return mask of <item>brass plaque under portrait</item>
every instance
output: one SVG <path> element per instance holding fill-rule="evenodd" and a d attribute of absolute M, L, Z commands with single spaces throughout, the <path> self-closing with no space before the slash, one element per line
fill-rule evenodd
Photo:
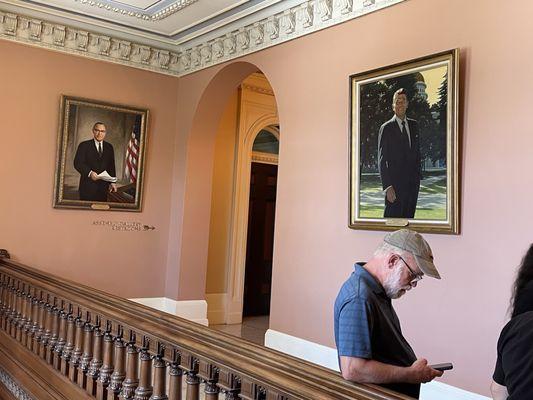
<path fill-rule="evenodd" d="M 459 230 L 458 111 L 458 71 L 459 49 L 448 51 L 355 75 L 350 76 L 350 175 L 349 226 L 354 229 L 393 230 L 400 226 L 408 226 L 420 232 L 448 233 L 457 234 Z"/>
<path fill-rule="evenodd" d="M 67 96 L 61 96 L 61 102 L 54 198 L 54 208 L 81 208 L 95 210 L 141 211 L 142 206 L 144 162 L 146 146 L 146 133 L 149 110 Z"/>

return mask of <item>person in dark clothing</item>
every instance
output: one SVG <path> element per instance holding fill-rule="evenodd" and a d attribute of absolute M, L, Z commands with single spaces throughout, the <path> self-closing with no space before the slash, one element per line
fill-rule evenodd
<path fill-rule="evenodd" d="M 368 263 L 356 263 L 354 271 L 341 288 L 335 302 L 334 311 L 334 321 L 335 339 L 342 375 L 345 379 L 360 383 L 374 383 L 415 398 L 419 397 L 420 383 L 431 381 L 443 373 L 430 367 L 426 359 L 418 358 L 402 333 L 399 320 L 390 300 L 398 298 L 417 285 L 424 275 L 440 280 L 440 276 L 434 264 L 431 248 L 421 235 L 408 229 L 402 229 L 386 235 L 383 242 Z"/>
<path fill-rule="evenodd" d="M 111 183 L 101 178 L 99 174 L 105 171 L 112 177 L 116 177 L 114 153 L 113 146 L 104 140 L 106 133 L 106 127 L 101 121 L 94 124 L 92 131 L 94 138 L 80 143 L 77 149 L 74 161 L 74 167 L 80 174 L 79 192 L 80 200 L 97 201 L 106 202 L 108 192 L 116 192 L 117 190 L 115 183 Z"/>
<path fill-rule="evenodd" d="M 518 271 L 513 287 L 513 292 L 511 298 L 511 319 L 502 330 L 497 345 L 497 360 L 493 376 L 493 381 L 491 385 L 491 391 L 494 400 L 533 399 L 533 375 L 531 371 L 533 364 L 533 245 L 531 245 L 523 259 Z"/>
<path fill-rule="evenodd" d="M 419 137 L 419 130 L 417 121 L 406 116 L 408 105 L 407 95 L 405 89 L 399 89 L 393 94 L 392 107 L 395 115 L 380 127 L 378 138 L 378 151 L 379 169 L 383 190 L 385 194 L 385 201 L 384 218 L 414 218 L 417 204 L 421 178 L 421 159 Z"/>

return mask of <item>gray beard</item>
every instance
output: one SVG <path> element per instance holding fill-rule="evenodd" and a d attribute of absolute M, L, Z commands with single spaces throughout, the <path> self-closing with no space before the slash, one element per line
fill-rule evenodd
<path fill-rule="evenodd" d="M 397 268 L 392 271 L 392 273 L 384 280 L 383 285 L 386 295 L 391 299 L 396 299 L 400 297 L 404 294 L 406 290 L 400 285 L 402 270 L 401 268 Z"/>

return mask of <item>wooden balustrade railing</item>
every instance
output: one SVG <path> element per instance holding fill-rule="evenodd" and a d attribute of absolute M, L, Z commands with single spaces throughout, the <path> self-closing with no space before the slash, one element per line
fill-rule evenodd
<path fill-rule="evenodd" d="M 374 399 L 391 400 L 408 398 L 376 386 L 363 386 L 344 381 L 338 373 L 231 336 L 98 290 L 57 277 L 12 261 L 0 254 L 0 366 L 36 399 L 160 400 L 237 399 L 251 400 L 336 399 Z"/>

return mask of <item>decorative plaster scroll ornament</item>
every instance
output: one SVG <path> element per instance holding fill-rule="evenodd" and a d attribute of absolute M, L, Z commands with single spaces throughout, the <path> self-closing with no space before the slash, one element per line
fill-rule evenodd
<path fill-rule="evenodd" d="M 346 14 L 351 12 L 353 7 L 353 0 L 337 0 L 340 10 L 341 14 Z"/>
<path fill-rule="evenodd" d="M 249 46 L 250 40 L 250 36 L 249 31 L 244 28 L 240 28 L 237 34 L 237 46 L 242 50 L 246 50 Z"/>
<path fill-rule="evenodd" d="M 98 37 L 98 48 L 99 54 L 108 56 L 110 53 L 111 45 L 111 41 L 109 37 L 105 36 L 102 36 Z"/>
<path fill-rule="evenodd" d="M 221 40 L 215 40 L 213 44 L 212 45 L 212 51 L 215 58 L 220 58 L 224 56 L 224 48 L 223 41 Z"/>
<path fill-rule="evenodd" d="M 252 38 L 256 45 L 260 45 L 263 41 L 264 37 L 264 30 L 263 25 L 259 24 L 261 23 L 256 22 L 254 24 L 250 34 Z"/>
<path fill-rule="evenodd" d="M 195 67 L 199 66 L 201 62 L 200 50 L 197 48 L 191 50 L 191 65 Z"/>
<path fill-rule="evenodd" d="M 89 38 L 89 32 L 78 31 L 76 32 L 75 33 L 75 38 L 76 48 L 79 50 L 83 51 L 87 51 L 88 42 Z"/>
<path fill-rule="evenodd" d="M 118 52 L 120 57 L 124 60 L 129 60 L 131 55 L 131 43 L 127 41 L 119 41 L 118 44 Z"/>
<path fill-rule="evenodd" d="M 363 6 L 366 7 L 370 6 L 375 4 L 375 0 L 364 0 L 363 2 Z"/>
<path fill-rule="evenodd" d="M 61 46 L 61 47 L 65 45 L 66 31 L 65 27 L 63 26 L 55 25 L 57 26 L 53 26 L 52 30 L 53 42 L 56 46 Z"/>
<path fill-rule="evenodd" d="M 162 69 L 167 69 L 169 68 L 170 58 L 170 52 L 168 51 L 159 50 L 158 53 L 158 59 L 159 67 L 164 68 Z"/>
<path fill-rule="evenodd" d="M 205 64 L 210 62 L 212 58 L 212 49 L 211 45 L 207 44 L 200 49 L 201 61 L 201 62 Z"/>
<path fill-rule="evenodd" d="M 332 18 L 332 1 L 334 0 L 319 0 L 317 5 L 320 17 L 322 21 L 326 21 Z"/>
<path fill-rule="evenodd" d="M 224 52 L 227 54 L 231 54 L 235 53 L 236 49 L 236 37 L 231 34 L 227 34 L 223 42 L 224 48 Z"/>
<path fill-rule="evenodd" d="M 15 36 L 17 31 L 17 26 L 18 20 L 16 15 L 12 14 L 6 14 L 4 18 L 4 33 L 11 36 Z"/>
<path fill-rule="evenodd" d="M 174 53 L 170 53 L 170 58 L 168 68 L 174 68 L 176 71 L 179 67 L 179 63 L 178 54 Z"/>
<path fill-rule="evenodd" d="M 190 52 L 186 52 L 188 53 L 183 53 L 178 56 L 178 57 L 179 62 L 178 62 L 180 70 L 186 70 L 190 68 L 191 64 L 191 59 Z"/>
<path fill-rule="evenodd" d="M 145 64 L 149 64 L 151 59 L 152 53 L 151 48 L 147 46 L 138 46 L 138 55 L 139 53 L 141 63 Z"/>
<path fill-rule="evenodd" d="M 272 40 L 278 38 L 279 34 L 279 23 L 278 19 L 274 16 L 267 18 L 266 27 L 266 29 L 267 33 Z"/>
<path fill-rule="evenodd" d="M 313 8 L 310 2 L 306 3 L 305 3 L 300 6 L 300 16 L 299 20 L 302 22 L 302 26 L 305 28 L 311 27 L 313 24 Z"/>
<path fill-rule="evenodd" d="M 296 25 L 296 19 L 295 14 L 292 10 L 288 10 L 283 13 L 283 14 L 281 18 L 282 24 L 282 26 L 284 29 L 285 34 L 290 34 L 294 32 Z"/>
<path fill-rule="evenodd" d="M 41 21 L 32 19 L 33 20 L 29 20 L 30 39 L 35 40 L 40 40 L 41 38 L 42 27 L 42 23 Z"/>

